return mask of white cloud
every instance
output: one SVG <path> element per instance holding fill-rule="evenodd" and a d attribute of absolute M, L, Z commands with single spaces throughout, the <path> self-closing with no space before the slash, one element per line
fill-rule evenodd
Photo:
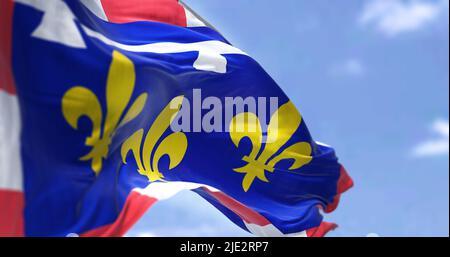
<path fill-rule="evenodd" d="M 365 71 L 365 68 L 361 60 L 354 58 L 350 58 L 334 65 L 331 70 L 331 74 L 337 76 L 347 76 L 358 77 L 364 75 Z"/>
<path fill-rule="evenodd" d="M 415 31 L 422 28 L 436 20 L 439 16 L 445 12 L 448 14 L 448 0 L 436 0 L 432 1 L 418 0 L 371 0 L 365 7 L 359 21 L 363 26 L 372 25 L 379 31 L 388 36 L 394 36 L 403 32 Z"/>
<path fill-rule="evenodd" d="M 436 120 L 432 126 L 432 130 L 435 134 L 440 135 L 437 138 L 428 140 L 416 146 L 413 150 L 413 155 L 417 157 L 426 157 L 430 156 L 447 155 L 448 157 L 449 151 L 449 120 Z"/>

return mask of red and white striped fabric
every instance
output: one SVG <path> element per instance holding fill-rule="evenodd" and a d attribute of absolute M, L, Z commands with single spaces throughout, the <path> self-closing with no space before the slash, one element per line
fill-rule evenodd
<path fill-rule="evenodd" d="M 0 1 L 0 10 L 2 10 L 2 15 L 0 15 L 0 43 L 0 207 L 0 220 L 5 221 L 0 223 L 0 236 L 23 236 L 23 219 L 22 215 L 24 203 L 22 171 L 20 155 L 20 118 L 18 100 L 16 96 L 15 86 L 10 63 L 11 61 L 11 39 L 13 4 L 11 1 Z"/>
<path fill-rule="evenodd" d="M 177 0 L 129 0 L 125 1 L 111 0 L 80 0 L 84 5 L 101 19 L 114 23 L 125 23 L 137 21 L 153 21 L 166 23 L 186 27 L 193 27 L 208 26 L 188 8 Z"/>

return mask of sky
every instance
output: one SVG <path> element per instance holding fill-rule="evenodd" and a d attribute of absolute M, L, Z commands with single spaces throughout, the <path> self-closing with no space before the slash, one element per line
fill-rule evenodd
<path fill-rule="evenodd" d="M 343 196 L 340 206 L 334 213 L 325 215 L 325 220 L 337 223 L 339 227 L 327 235 L 335 236 L 449 236 L 449 0 L 361 0 L 345 1 L 319 0 L 285 0 L 276 2 L 268 0 L 184 0 L 188 5 L 212 24 L 235 46 L 246 52 L 256 59 L 275 80 L 300 110 L 314 139 L 331 145 L 336 149 L 338 156 L 354 180 L 355 186 Z M 156 204 L 129 232 L 128 236 L 250 236 L 236 226 L 196 194 L 186 191 L 170 199 Z"/>

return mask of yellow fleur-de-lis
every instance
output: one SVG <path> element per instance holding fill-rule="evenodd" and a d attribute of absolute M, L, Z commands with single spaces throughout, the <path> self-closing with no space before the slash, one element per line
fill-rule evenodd
<path fill-rule="evenodd" d="M 268 126 L 266 142 L 263 144 L 263 136 L 260 122 L 258 118 L 254 113 L 246 112 L 238 114 L 233 118 L 230 124 L 230 137 L 237 148 L 240 142 L 243 138 L 247 138 L 251 141 L 252 149 L 249 155 L 242 158 L 247 164 L 242 167 L 233 169 L 236 172 L 245 173 L 242 186 L 246 193 L 256 177 L 265 182 L 269 182 L 265 175 L 265 171 L 273 172 L 276 164 L 282 160 L 289 159 L 293 159 L 294 163 L 289 168 L 289 170 L 298 169 L 312 160 L 310 143 L 304 142 L 297 142 L 284 149 L 281 153 L 276 154 L 288 141 L 299 127 L 302 119 L 300 114 L 290 101 L 282 106 L 272 115 Z"/>
<path fill-rule="evenodd" d="M 123 162 L 125 164 L 127 155 L 131 150 L 137 165 L 139 173 L 148 177 L 149 181 L 153 182 L 164 178 L 158 167 L 159 162 L 162 157 L 166 155 L 170 158 L 169 169 L 170 170 L 178 166 L 184 157 L 187 149 L 188 144 L 186 136 L 183 132 L 174 132 L 163 138 L 161 142 L 157 144 L 165 132 L 169 127 L 178 112 L 179 112 L 184 96 L 178 96 L 171 100 L 171 101 L 158 116 L 151 126 L 145 137 L 142 147 L 142 156 L 141 153 L 141 147 L 144 131 L 143 129 L 138 130 L 123 143 L 121 149 L 121 154 Z"/>
<path fill-rule="evenodd" d="M 90 136 L 86 138 L 85 145 L 92 147 L 91 151 L 87 154 L 81 157 L 80 160 L 87 161 L 91 160 L 91 169 L 98 175 L 102 168 L 103 160 L 107 158 L 111 141 L 114 134 L 117 129 L 135 118 L 143 109 L 147 99 L 147 94 L 143 93 L 135 100 L 123 117 L 122 116 L 131 99 L 135 84 L 135 71 L 133 62 L 118 51 L 113 51 L 112 56 L 112 61 L 109 70 L 106 86 L 106 116 L 103 115 L 101 104 L 97 96 L 88 88 L 81 86 L 75 86 L 69 89 L 64 95 L 62 99 L 62 109 L 63 115 L 72 128 L 78 129 L 78 120 L 83 116 L 89 118 L 92 123 L 92 131 Z"/>

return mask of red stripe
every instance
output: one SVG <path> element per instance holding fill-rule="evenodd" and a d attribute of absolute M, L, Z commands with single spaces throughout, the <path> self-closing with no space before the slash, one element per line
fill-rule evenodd
<path fill-rule="evenodd" d="M 262 226 L 266 225 L 271 224 L 266 218 L 259 213 L 237 201 L 229 196 L 222 192 L 215 192 L 211 191 L 206 188 L 203 189 L 217 200 L 223 205 L 232 211 L 236 214 L 243 220 L 247 223 L 250 223 Z"/>
<path fill-rule="evenodd" d="M 8 236 L 12 236 L 16 237 L 20 236 L 24 236 L 23 207 L 24 209 L 24 197 L 22 192 L 7 190 L 0 190 L 0 237 Z"/>
<path fill-rule="evenodd" d="M 177 0 L 105 0 L 101 0 L 102 6 L 109 21 L 115 23 L 125 23 L 139 21 L 153 21 L 166 23 L 186 27 L 186 15 L 183 7 L 179 4 Z"/>
<path fill-rule="evenodd" d="M 124 206 L 118 217 L 114 223 L 97 228 L 84 233 L 80 236 L 89 237 L 119 237 L 124 235 L 143 215 L 157 200 L 157 199 L 132 191 L 127 198 Z"/>
<path fill-rule="evenodd" d="M 328 204 L 325 210 L 323 210 L 327 213 L 334 211 L 337 207 L 339 203 L 341 194 L 345 192 L 353 186 L 353 181 L 343 166 L 341 166 L 340 172 L 340 176 L 337 183 L 337 192 L 332 203 Z"/>
<path fill-rule="evenodd" d="M 325 236 L 328 232 L 337 228 L 337 225 L 333 223 L 326 222 L 322 222 L 320 225 L 320 226 L 313 228 L 309 229 L 306 231 L 307 237 L 321 237 Z"/>
<path fill-rule="evenodd" d="M 13 0 L 0 0 L 0 90 L 4 90 L 11 94 L 15 94 L 15 90 L 14 81 L 13 77 L 11 63 L 12 65 L 12 43 L 11 45 L 12 37 L 12 23 L 14 4 Z"/>

